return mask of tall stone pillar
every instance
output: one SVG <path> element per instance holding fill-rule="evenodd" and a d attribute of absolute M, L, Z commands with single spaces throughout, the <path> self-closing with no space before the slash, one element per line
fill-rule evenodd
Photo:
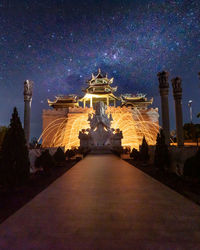
<path fill-rule="evenodd" d="M 173 93 L 175 103 L 175 107 L 176 123 L 176 130 L 177 140 L 178 146 L 183 146 L 184 144 L 183 129 L 183 125 L 182 108 L 182 91 L 181 82 L 181 78 L 177 77 L 170 80 L 172 81 Z"/>
<path fill-rule="evenodd" d="M 27 144 L 29 144 L 30 134 L 30 116 L 31 108 L 32 96 L 33 82 L 29 80 L 26 80 L 24 83 L 24 128 L 25 136 Z"/>
<path fill-rule="evenodd" d="M 169 73 L 165 71 L 161 72 L 160 72 L 156 75 L 158 76 L 160 93 L 161 99 L 162 120 L 162 124 L 163 130 L 165 137 L 165 141 L 168 146 L 170 143 L 170 130 L 169 113 L 168 97 L 169 89 L 169 85 L 168 81 Z"/>

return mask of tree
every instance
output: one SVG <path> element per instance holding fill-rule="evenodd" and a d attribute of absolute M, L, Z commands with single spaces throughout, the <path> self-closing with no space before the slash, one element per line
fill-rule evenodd
<path fill-rule="evenodd" d="M 145 138 L 145 135 L 143 138 L 142 144 L 140 148 L 140 159 L 145 162 L 147 162 L 149 159 L 149 150 L 147 142 Z"/>
<path fill-rule="evenodd" d="M 1 170 L 4 181 L 4 184 L 13 187 L 24 184 L 27 180 L 29 176 L 30 172 L 29 166 L 30 166 L 29 158 L 28 153 L 28 149 L 26 143 L 25 135 L 22 126 L 16 107 L 15 106 L 10 123 L 10 124 L 4 138 L 2 145 L 2 157 Z"/>
<path fill-rule="evenodd" d="M 63 151 L 59 146 L 58 148 L 54 155 L 54 158 L 57 163 L 60 163 L 65 162 L 66 157 L 65 156 L 64 152 Z"/>
<path fill-rule="evenodd" d="M 155 152 L 154 159 L 154 164 L 157 169 L 165 170 L 165 169 L 169 167 L 169 152 L 168 147 L 165 143 L 165 138 L 163 130 L 161 129 L 157 136 Z"/>

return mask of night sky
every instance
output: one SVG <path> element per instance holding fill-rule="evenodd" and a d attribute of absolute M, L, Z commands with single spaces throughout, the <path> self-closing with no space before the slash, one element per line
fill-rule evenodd
<path fill-rule="evenodd" d="M 17 106 L 23 122 L 23 81 L 29 79 L 34 81 L 34 90 L 31 119 L 31 137 L 40 135 L 42 126 L 42 109 L 48 108 L 46 98 L 54 99 L 54 95 L 76 93 L 81 96 L 81 89 L 87 86 L 85 82 L 91 74 L 101 68 L 103 72 L 107 72 L 110 77 L 114 77 L 114 86 L 118 86 L 117 94 L 142 92 L 154 97 L 153 107 L 160 107 L 160 100 L 158 89 L 157 72 L 164 70 L 170 71 L 170 78 L 180 76 L 183 80 L 183 104 L 184 122 L 189 122 L 189 112 L 187 103 L 191 98 L 193 102 L 193 112 L 194 122 L 198 121 L 196 115 L 199 111 L 200 81 L 197 76 L 200 69 L 200 0 L 156 0 L 152 1 L 144 0 L 64 0 L 0 0 L 0 115 L 0 125 L 8 125 L 13 107 Z M 170 107 L 171 129 L 175 129 L 174 106 L 172 95 L 171 80 L 170 83 Z"/>

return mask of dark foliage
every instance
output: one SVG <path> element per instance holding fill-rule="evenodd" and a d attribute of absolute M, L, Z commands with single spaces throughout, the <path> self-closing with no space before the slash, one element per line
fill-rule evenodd
<path fill-rule="evenodd" d="M 91 149 L 87 148 L 82 149 L 84 148 L 79 148 L 77 153 L 80 154 L 82 154 L 84 158 L 90 151 L 90 150 Z"/>
<path fill-rule="evenodd" d="M 142 144 L 140 148 L 140 159 L 145 162 L 147 162 L 149 159 L 149 150 L 148 145 L 146 141 L 145 136 L 143 138 Z"/>
<path fill-rule="evenodd" d="M 184 137 L 185 140 L 191 140 L 196 141 L 198 137 L 199 139 L 200 135 L 200 124 L 186 123 L 185 123 L 183 127 Z"/>
<path fill-rule="evenodd" d="M 65 152 L 65 156 L 69 159 L 70 159 L 74 156 L 76 155 L 76 150 L 69 149 Z"/>
<path fill-rule="evenodd" d="M 2 184 L 10 187 L 14 187 L 25 183 L 29 177 L 30 172 L 29 167 L 30 165 L 28 153 L 28 149 L 26 143 L 24 132 L 21 123 L 16 107 L 15 107 L 11 118 L 9 127 L 5 135 L 2 145 L 1 155 L 2 159 L 1 164 L 1 175 L 3 182 Z"/>
<path fill-rule="evenodd" d="M 187 177 L 195 178 L 199 179 L 200 177 L 200 148 L 194 156 L 187 159 L 184 165 L 184 176 L 189 176 Z"/>
<path fill-rule="evenodd" d="M 162 129 L 161 129 L 157 136 L 156 145 L 155 153 L 154 158 L 154 164 L 157 169 L 164 170 L 169 167 L 169 152 L 168 147 L 165 143 L 165 137 Z"/>
<path fill-rule="evenodd" d="M 135 161 L 139 161 L 140 159 L 140 153 L 137 149 L 133 148 L 130 154 L 130 157 L 134 159 Z"/>
<path fill-rule="evenodd" d="M 66 159 L 65 154 L 61 148 L 59 146 L 58 148 L 54 155 L 54 158 L 57 163 L 61 163 L 65 161 Z"/>
<path fill-rule="evenodd" d="M 0 128 L 0 148 L 1 148 L 4 138 L 8 130 L 8 127 L 2 126 Z"/>
<path fill-rule="evenodd" d="M 52 168 L 55 166 L 55 162 L 54 157 L 51 156 L 48 149 L 46 149 L 46 150 L 42 152 L 40 156 L 37 158 L 36 158 L 35 162 L 35 166 L 36 168 L 40 168 L 42 167 L 45 172 L 47 172 Z"/>

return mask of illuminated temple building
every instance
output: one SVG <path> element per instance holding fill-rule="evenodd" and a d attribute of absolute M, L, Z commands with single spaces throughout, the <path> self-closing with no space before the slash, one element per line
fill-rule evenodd
<path fill-rule="evenodd" d="M 159 117 L 157 108 L 149 108 L 153 101 L 153 99 L 148 100 L 143 94 L 131 95 L 133 94 L 125 94 L 118 97 L 115 93 L 117 91 L 117 87 L 112 87 L 113 78 L 108 78 L 107 73 L 106 75 L 102 74 L 100 68 L 97 75 L 92 74 L 91 79 L 87 81 L 88 86 L 83 90 L 84 94 L 82 98 L 75 95 L 63 96 L 65 95 L 56 96 L 54 101 L 47 100 L 51 109 L 43 110 L 43 122 L 42 145 L 44 147 L 56 147 L 61 146 L 66 148 L 64 150 L 80 146 L 79 133 L 82 129 L 87 129 L 89 124 L 88 115 L 95 113 L 93 108 L 96 103 L 100 101 L 107 105 L 107 113 L 112 115 L 113 120 L 112 123 L 112 128 L 116 130 L 120 129 L 123 133 L 122 146 L 125 146 L 139 148 L 144 135 L 149 145 L 155 144 L 157 134 L 159 129 L 158 118 Z"/>

